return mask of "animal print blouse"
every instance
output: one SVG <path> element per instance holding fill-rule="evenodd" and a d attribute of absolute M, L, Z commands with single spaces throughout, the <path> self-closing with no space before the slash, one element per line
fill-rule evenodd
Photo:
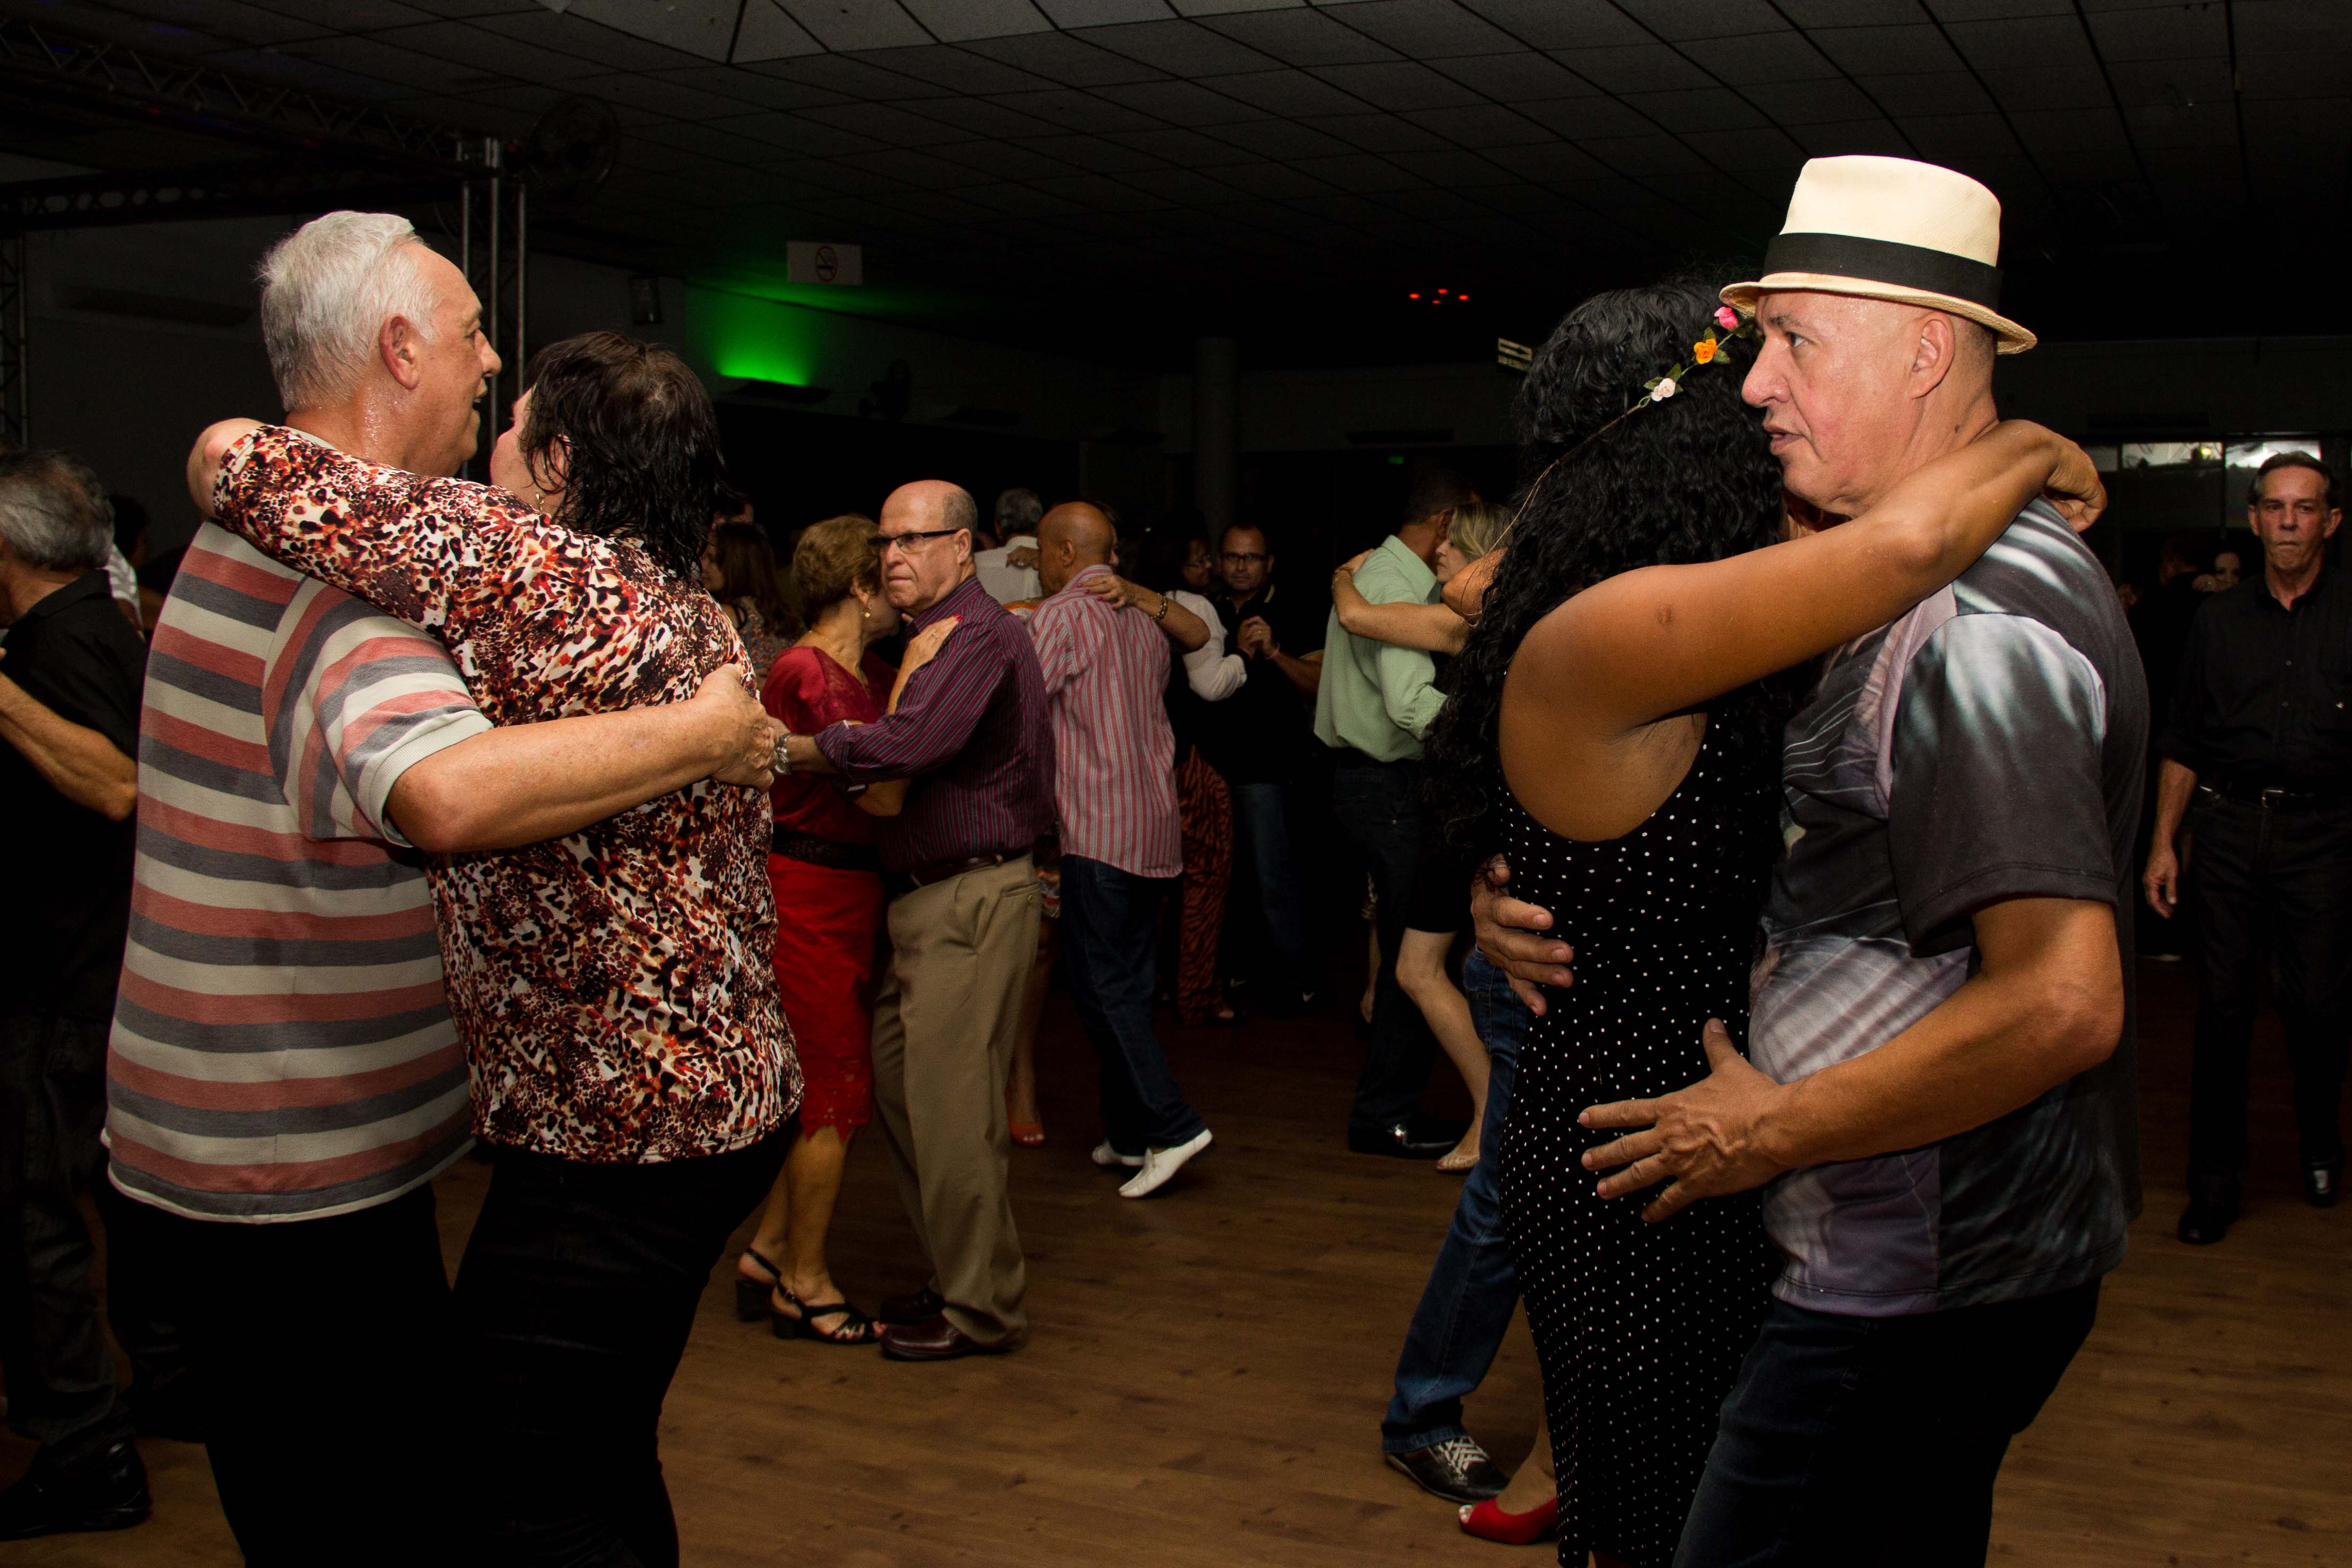
<path fill-rule="evenodd" d="M 777 921 L 766 872 L 770 816 L 766 792 L 705 781 L 562 838 L 512 850 L 436 856 L 429 869 L 452 1009 L 467 1046 L 476 1133 L 488 1142 L 583 1162 L 650 1163 L 745 1147 L 773 1130 L 796 1109 L 802 1081 L 771 968 Z M 220 522 L 270 554 L 433 633 L 446 646 L 482 710 L 499 725 L 605 712 L 688 698 L 709 671 L 747 656 L 726 614 L 700 589 L 667 574 L 632 541 L 577 535 L 496 489 L 362 463 L 289 428 L 264 427 L 230 448 L 214 495 Z"/>

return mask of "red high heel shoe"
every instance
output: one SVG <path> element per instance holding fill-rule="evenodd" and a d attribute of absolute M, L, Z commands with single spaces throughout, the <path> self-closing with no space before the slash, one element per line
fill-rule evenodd
<path fill-rule="evenodd" d="M 1559 1502 L 1556 1495 L 1535 1509 L 1520 1514 L 1507 1513 L 1493 1498 L 1459 1508 L 1458 1513 L 1463 1531 L 1480 1539 L 1499 1543 L 1519 1545 L 1534 1544 L 1552 1534 L 1557 1527 Z"/>

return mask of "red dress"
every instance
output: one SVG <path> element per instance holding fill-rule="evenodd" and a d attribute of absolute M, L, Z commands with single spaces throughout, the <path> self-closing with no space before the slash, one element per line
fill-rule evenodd
<path fill-rule="evenodd" d="M 885 903 L 882 878 L 871 865 L 876 822 L 846 798 L 835 780 L 803 775 L 779 777 L 772 794 L 775 827 L 865 851 L 869 868 L 844 868 L 771 852 L 767 862 L 778 915 L 774 965 L 779 996 L 797 1047 L 805 1082 L 800 1119 L 804 1131 L 832 1125 L 845 1133 L 870 1121 L 872 1110 L 871 1012 Z M 882 716 L 896 671 L 868 652 L 856 677 L 815 647 L 792 647 L 772 664 L 761 699 L 768 711 L 794 733 L 810 734 L 837 721 L 872 722 Z"/>

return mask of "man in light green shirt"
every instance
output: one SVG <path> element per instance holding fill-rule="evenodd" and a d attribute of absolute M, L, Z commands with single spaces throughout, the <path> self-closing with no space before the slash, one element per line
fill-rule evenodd
<path fill-rule="evenodd" d="M 1318 692 L 1314 730 L 1318 740 L 1332 748 L 1351 748 L 1381 763 L 1421 758 L 1422 742 L 1444 701 L 1435 685 L 1433 657 L 1427 652 L 1357 637 L 1342 628 L 1335 609 L 1328 623 L 1322 680 Z M 1435 519 L 1408 523 L 1371 552 L 1354 574 L 1355 588 L 1372 605 L 1436 603 L 1441 584 L 1432 564 L 1450 522 L 1450 510 Z"/>
<path fill-rule="evenodd" d="M 1443 707 L 1431 654 L 1357 637 L 1341 627 L 1335 611 L 1328 620 L 1314 733 L 1334 753 L 1333 809 L 1337 827 L 1372 872 L 1381 964 L 1375 984 L 1370 1044 L 1349 1117 L 1349 1143 L 1353 1152 L 1434 1160 L 1453 1147 L 1463 1126 L 1436 1124 L 1414 1110 L 1436 1053 L 1435 1040 L 1418 1008 L 1397 983 L 1395 966 L 1423 847 L 1420 769 L 1423 738 Z M 1354 586 L 1372 604 L 1435 603 L 1441 583 L 1434 567 L 1456 507 L 1478 499 L 1459 477 L 1433 468 L 1418 476 L 1401 526 L 1355 571 Z"/>

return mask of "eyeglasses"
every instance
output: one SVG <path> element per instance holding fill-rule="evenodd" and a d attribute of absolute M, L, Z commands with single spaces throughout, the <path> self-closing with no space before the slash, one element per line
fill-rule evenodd
<path fill-rule="evenodd" d="M 1221 558 L 1224 563 L 1232 564 L 1245 564 L 1264 563 L 1272 559 L 1270 553 L 1225 552 Z"/>
<path fill-rule="evenodd" d="M 886 553 L 894 543 L 909 554 L 930 541 L 950 537 L 964 531 L 959 528 L 931 531 L 909 531 L 895 535 L 874 534 L 867 539 L 868 546 L 878 553 Z"/>

